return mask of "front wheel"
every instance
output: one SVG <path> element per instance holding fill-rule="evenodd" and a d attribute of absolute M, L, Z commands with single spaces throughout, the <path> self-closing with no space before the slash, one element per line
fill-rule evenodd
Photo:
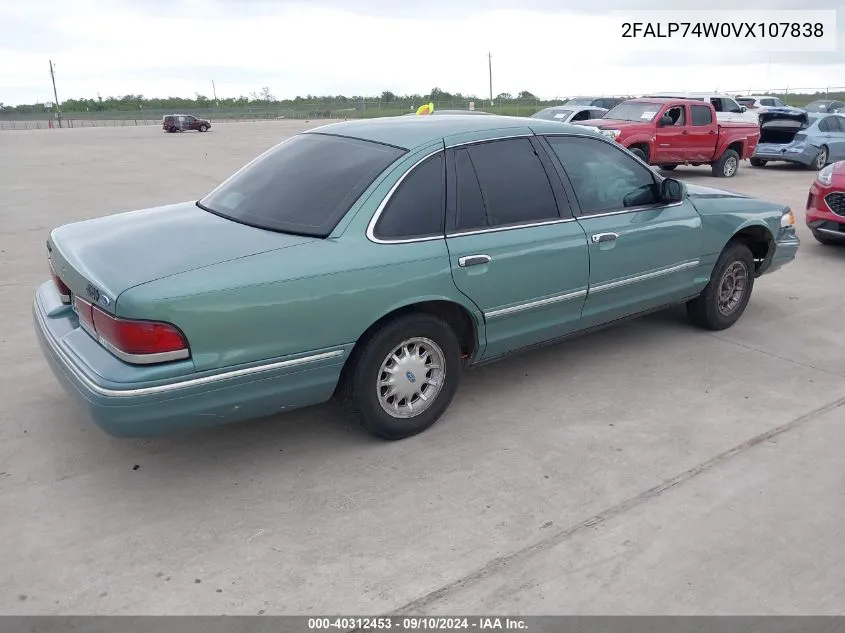
<path fill-rule="evenodd" d="M 648 163 L 648 158 L 646 154 L 642 149 L 638 148 L 630 148 L 631 153 L 637 157 L 644 162 Z"/>
<path fill-rule="evenodd" d="M 660 164 L 659 168 L 664 171 L 672 171 L 676 169 L 677 165 L 675 164 Z"/>
<path fill-rule="evenodd" d="M 207 126 L 204 124 L 203 124 L 199 126 L 199 131 L 201 132 L 205 132 L 208 130 L 208 126 Z"/>
<path fill-rule="evenodd" d="M 730 327 L 741 317 L 750 299 L 754 283 L 754 258 L 747 245 L 737 242 L 731 242 L 723 251 L 716 263 L 709 282 L 699 296 L 687 303 L 687 313 L 692 323 L 706 329 L 717 331 Z"/>
<path fill-rule="evenodd" d="M 739 165 L 739 156 L 736 151 L 728 149 L 724 153 L 719 159 L 712 164 L 712 172 L 715 177 L 733 177 L 737 172 Z"/>
<path fill-rule="evenodd" d="M 414 314 L 401 317 L 388 323 L 372 335 L 354 357 L 340 387 L 340 395 L 343 406 L 372 434 L 383 439 L 398 440 L 418 434 L 432 426 L 448 408 L 457 389 L 462 368 L 460 342 L 451 327 L 441 319 L 425 314 Z"/>

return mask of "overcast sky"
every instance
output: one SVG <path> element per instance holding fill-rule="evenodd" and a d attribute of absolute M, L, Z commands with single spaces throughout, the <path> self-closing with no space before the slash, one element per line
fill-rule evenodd
<path fill-rule="evenodd" d="M 621 18 L 608 12 L 618 9 L 692 8 L 703 3 L 681 0 L 672 2 L 560 0 L 311 0 L 301 3 L 278 0 L 41 0 L 33 2 L 6 0 L 0 4 L 0 102 L 11 104 L 53 100 L 47 60 L 55 61 L 59 99 L 143 93 L 145 97 L 210 95 L 214 79 L 219 97 L 245 95 L 267 85 L 279 99 L 309 94 L 375 95 L 386 89 L 398 94 L 427 93 L 434 85 L 446 91 L 488 95 L 487 51 L 493 52 L 493 93 L 530 91 L 544 98 L 582 94 L 622 94 L 669 90 L 748 90 L 845 86 L 845 11 L 838 11 L 836 52 L 738 52 L 736 46 L 707 44 L 708 49 L 696 48 L 690 40 L 672 39 L 672 50 L 645 50 L 642 39 L 632 43 L 621 38 Z M 842 0 L 795 1 L 747 0 L 740 5 L 762 21 L 772 9 L 794 9 L 802 4 L 814 9 L 834 9 Z M 725 10 L 741 3 L 709 0 L 712 21 L 734 19 Z"/>

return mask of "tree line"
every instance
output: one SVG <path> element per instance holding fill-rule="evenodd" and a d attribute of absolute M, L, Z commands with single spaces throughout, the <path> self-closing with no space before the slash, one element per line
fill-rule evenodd
<path fill-rule="evenodd" d="M 60 102 L 62 112 L 130 111 L 171 109 L 176 110 L 218 108 L 279 107 L 322 106 L 335 109 L 358 108 L 363 103 L 379 102 L 386 104 L 477 101 L 480 105 L 485 99 L 472 94 L 452 93 L 435 87 L 427 94 L 398 95 L 387 89 L 378 95 L 367 96 L 363 95 L 352 96 L 336 95 L 320 96 L 314 95 L 298 96 L 292 99 L 277 99 L 269 86 L 254 92 L 236 97 L 215 98 L 196 93 L 194 97 L 175 97 L 149 98 L 139 94 L 106 97 L 67 99 Z M 11 113 L 45 113 L 53 110 L 42 104 L 22 104 L 15 106 L 5 106 L 0 102 L 0 111 Z M 543 102 L 529 91 L 523 91 L 514 96 L 508 92 L 496 95 L 495 100 L 499 102 L 530 101 L 538 103 Z"/>

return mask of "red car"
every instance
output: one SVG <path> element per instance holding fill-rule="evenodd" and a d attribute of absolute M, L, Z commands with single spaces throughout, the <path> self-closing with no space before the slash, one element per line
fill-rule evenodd
<path fill-rule="evenodd" d="M 823 244 L 845 244 L 845 161 L 840 161 L 829 165 L 820 171 L 810 190 L 807 202 L 806 217 L 806 222 L 816 240 Z"/>

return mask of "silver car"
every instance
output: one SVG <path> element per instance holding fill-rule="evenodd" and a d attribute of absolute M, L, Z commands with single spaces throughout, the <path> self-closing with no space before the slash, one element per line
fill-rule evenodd
<path fill-rule="evenodd" d="M 799 164 L 809 169 L 819 170 L 829 163 L 845 159 L 845 115 L 801 112 L 767 111 L 760 114 L 761 135 L 755 152 L 750 162 L 753 167 L 762 167 L 773 161 L 782 161 Z"/>
<path fill-rule="evenodd" d="M 594 106 L 579 106 L 566 104 L 561 106 L 555 106 L 543 109 L 534 114 L 531 118 L 536 118 L 567 123 L 601 118 L 609 110 L 605 108 Z"/>

